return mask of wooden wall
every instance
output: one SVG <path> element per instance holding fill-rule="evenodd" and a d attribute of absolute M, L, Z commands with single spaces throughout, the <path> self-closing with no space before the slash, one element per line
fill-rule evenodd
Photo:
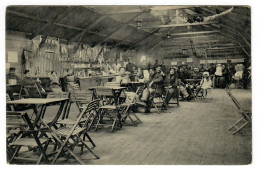
<path fill-rule="evenodd" d="M 13 51 L 18 53 L 18 62 L 14 63 L 10 63 L 10 67 L 15 67 L 16 69 L 16 74 L 21 77 L 22 77 L 23 72 L 22 65 L 22 59 L 23 49 L 28 47 L 31 45 L 32 41 L 29 41 L 31 40 L 25 38 L 25 33 L 20 32 L 16 32 L 8 31 L 6 33 L 6 63 L 8 63 L 8 59 L 7 61 L 8 55 L 8 51 Z M 8 68 L 7 71 L 8 73 L 9 69 L 7 65 L 6 68 Z"/>

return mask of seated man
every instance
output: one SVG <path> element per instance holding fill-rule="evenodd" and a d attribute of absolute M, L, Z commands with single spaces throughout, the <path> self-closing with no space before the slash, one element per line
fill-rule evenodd
<path fill-rule="evenodd" d="M 9 73 L 6 76 L 6 84 L 10 84 L 11 82 L 15 82 L 15 84 L 20 83 L 21 83 L 21 79 L 15 74 L 15 68 L 10 67 L 12 68 L 9 69 Z M 19 93 L 21 88 L 20 84 L 19 86 L 17 86 L 7 87 L 6 90 L 7 93 L 11 99 L 12 101 L 13 99 L 13 93 Z"/>
<path fill-rule="evenodd" d="M 27 85 L 31 85 L 36 84 L 39 90 L 38 92 L 37 88 L 32 88 L 28 91 L 29 95 L 29 97 L 34 98 L 40 98 L 42 96 L 42 98 L 44 98 L 48 95 L 47 94 L 43 88 L 40 83 L 42 82 L 38 79 L 36 80 L 32 79 L 31 74 L 29 70 L 26 70 L 24 71 L 25 77 L 23 80 L 23 84 L 26 86 Z M 41 94 L 41 96 L 39 95 Z M 40 94 L 39 93 L 40 91 Z"/>
<path fill-rule="evenodd" d="M 149 74 L 150 74 L 148 82 L 148 84 L 147 88 L 144 89 L 141 100 L 145 102 L 146 102 L 146 108 L 145 112 L 149 113 L 151 108 L 152 102 L 152 97 L 157 87 L 157 93 L 158 95 L 162 95 L 163 91 L 163 76 L 159 73 L 155 71 L 155 68 L 150 67 L 149 70 Z"/>
<path fill-rule="evenodd" d="M 120 67 L 119 70 L 119 74 L 116 78 L 116 83 L 118 83 L 121 85 L 119 86 L 123 86 L 127 85 L 130 80 L 129 77 L 129 73 L 127 73 L 125 67 Z"/>

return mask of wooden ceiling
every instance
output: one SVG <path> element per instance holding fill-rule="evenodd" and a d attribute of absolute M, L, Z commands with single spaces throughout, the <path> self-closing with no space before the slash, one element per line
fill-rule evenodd
<path fill-rule="evenodd" d="M 222 42 L 233 44 L 243 50 L 246 55 L 250 56 L 251 30 L 251 12 L 249 7 L 235 6 L 231 12 L 225 15 L 218 17 L 213 20 L 200 22 L 190 23 L 176 20 L 178 16 L 187 19 L 198 16 L 205 17 L 216 15 L 231 8 L 231 6 L 9 6 L 6 10 L 6 30 L 20 31 L 25 32 L 29 39 L 33 39 L 37 35 L 51 36 L 66 40 L 68 43 L 77 42 L 78 46 L 82 43 L 87 43 L 93 47 L 99 45 L 105 45 L 111 48 L 118 47 L 124 49 L 151 50 L 163 43 L 167 40 L 181 47 L 191 36 L 196 40 L 196 45 L 206 47 L 203 43 L 207 42 L 210 48 L 212 43 L 216 47 L 223 47 Z M 141 21 L 141 27 L 137 28 L 137 20 Z M 167 38 L 167 34 L 171 34 L 171 39 Z M 220 39 L 219 45 L 215 42 Z M 182 44 L 177 43 L 182 41 Z"/>

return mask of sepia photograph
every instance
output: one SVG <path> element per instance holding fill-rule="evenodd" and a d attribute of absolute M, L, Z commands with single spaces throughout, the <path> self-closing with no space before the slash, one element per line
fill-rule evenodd
<path fill-rule="evenodd" d="M 251 7 L 246 5 L 66 5 L 61 3 L 60 5 L 9 5 L 5 7 L 5 49 L 5 80 L 6 102 L 5 121 L 6 139 L 5 152 L 7 165 L 250 165 L 252 161 L 252 109 L 251 46 Z"/>

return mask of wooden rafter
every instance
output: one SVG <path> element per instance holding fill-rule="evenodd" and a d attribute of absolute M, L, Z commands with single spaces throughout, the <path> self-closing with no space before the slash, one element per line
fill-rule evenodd
<path fill-rule="evenodd" d="M 214 31 L 205 31 L 191 32 L 178 33 L 174 33 L 170 35 L 172 36 L 177 36 L 190 35 L 194 35 L 205 34 L 218 33 L 221 31 L 217 30 L 212 30 Z"/>
<path fill-rule="evenodd" d="M 76 9 L 72 7 L 67 7 L 67 9 L 65 10 L 57 10 L 57 12 L 55 12 L 51 18 L 47 23 L 47 24 L 37 30 L 33 32 L 31 36 L 29 37 L 30 41 L 32 39 L 43 32 L 45 30 L 50 30 L 50 28 L 52 28 L 55 22 L 59 22 L 60 21 L 65 17 L 71 12 Z M 44 41 L 43 39 L 42 41 Z"/>
<path fill-rule="evenodd" d="M 106 41 L 119 31 L 123 29 L 129 25 L 127 24 L 126 24 L 122 26 L 115 31 L 113 32 L 104 39 L 95 45 L 95 46 L 99 45 L 104 42 Z M 126 23 L 130 22 L 140 16 L 143 15 L 144 12 L 141 12 L 139 13 L 131 18 L 132 19 L 129 19 Z"/>
<path fill-rule="evenodd" d="M 151 48 L 147 51 L 149 52 L 151 51 L 158 46 L 163 43 L 164 40 L 162 40 L 160 41 Z"/>
<path fill-rule="evenodd" d="M 152 10 L 169 10 L 184 9 L 193 8 L 197 6 L 156 6 L 154 7 L 149 8 Z M 111 13 L 106 13 L 106 15 L 115 15 L 126 14 L 137 13 L 142 12 L 142 9 L 140 8 L 135 8 L 137 9 L 132 9 L 120 11 Z"/>
<path fill-rule="evenodd" d="M 145 29 L 146 28 L 163 28 L 178 27 L 192 26 L 205 25 L 216 24 L 219 22 L 217 21 L 211 21 L 207 22 L 203 22 L 191 23 L 178 24 L 162 25 L 153 26 L 145 27 L 141 27 Z"/>
<path fill-rule="evenodd" d="M 5 11 L 9 14 L 15 15 L 17 16 L 31 20 L 37 21 L 41 23 L 47 24 L 48 22 L 48 20 L 46 20 L 34 17 L 18 12 L 17 12 L 10 10 Z M 60 27 L 68 28 L 68 29 L 80 31 L 84 31 L 84 28 L 80 28 L 64 24 L 58 23 L 59 22 L 54 22 L 54 25 Z M 100 33 L 93 32 L 88 30 L 87 33 L 90 33 L 98 35 L 103 37 L 107 37 L 107 35 Z M 111 38 L 116 40 L 120 40 L 119 38 L 112 36 Z M 134 42 L 129 40 L 125 40 L 125 41 L 130 43 L 134 43 Z"/>
<path fill-rule="evenodd" d="M 144 40 L 145 40 L 151 36 L 160 29 L 157 28 L 153 30 L 147 35 L 143 38 L 139 40 L 135 43 L 134 43 L 133 47 L 136 47 L 138 44 Z"/>
<path fill-rule="evenodd" d="M 250 58 L 251 57 L 249 53 L 243 48 L 242 49 L 246 55 Z M 241 47 L 242 45 L 238 40 L 237 42 Z"/>
<path fill-rule="evenodd" d="M 93 23 L 86 27 L 83 31 L 73 38 L 69 40 L 69 43 L 71 43 L 75 41 L 82 36 L 84 37 L 84 36 L 87 32 L 89 30 L 95 26 L 101 21 L 105 19 L 107 16 L 102 16 L 100 17 L 93 22 Z M 83 40 L 78 40 L 78 42 L 80 42 Z"/>

